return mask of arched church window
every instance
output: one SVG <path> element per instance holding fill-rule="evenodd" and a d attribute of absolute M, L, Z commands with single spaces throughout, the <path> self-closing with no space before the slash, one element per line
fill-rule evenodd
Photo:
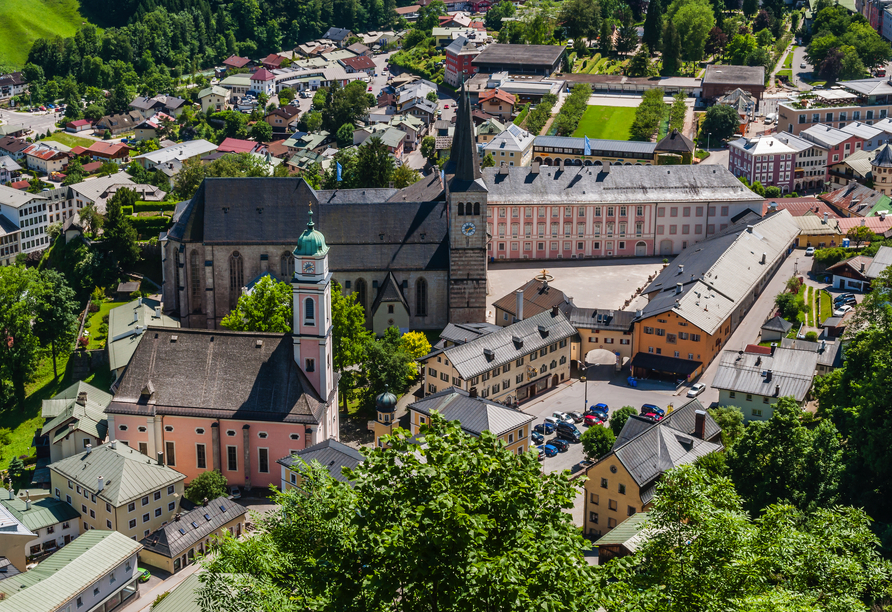
<path fill-rule="evenodd" d="M 315 303 L 312 298 L 306 298 L 304 304 L 305 320 L 308 322 L 313 322 L 315 319 Z"/>
<path fill-rule="evenodd" d="M 420 277 L 416 282 L 415 294 L 416 296 L 416 303 L 415 312 L 416 316 L 427 316 L 427 311 L 428 293 L 426 280 Z"/>
<path fill-rule="evenodd" d="M 192 250 L 190 257 L 190 282 L 191 296 L 193 303 L 193 308 L 197 307 L 196 301 L 200 300 L 200 276 L 199 255 L 197 250 Z"/>
<path fill-rule="evenodd" d="M 480 204 L 479 202 L 475 202 L 473 208 L 473 214 L 476 215 L 480 215 Z"/>
<path fill-rule="evenodd" d="M 229 296 L 230 308 L 235 308 L 240 295 L 241 289 L 244 285 L 244 262 L 242 257 L 238 251 L 234 251 L 230 256 L 229 260 L 230 274 L 230 287 Z"/>
<path fill-rule="evenodd" d="M 292 278 L 294 271 L 294 256 L 290 253 L 286 252 L 281 255 L 280 260 L 280 274 L 282 278 L 286 280 Z"/>
<path fill-rule="evenodd" d="M 458 204 L 458 213 L 457 211 L 458 216 L 463 216 L 465 213 L 465 207 L 464 203 L 460 202 Z"/>
<path fill-rule="evenodd" d="M 355 282 L 355 287 L 354 292 L 356 296 L 357 302 L 363 307 L 364 313 L 367 309 L 367 287 L 366 282 L 362 279 L 357 279 Z"/>

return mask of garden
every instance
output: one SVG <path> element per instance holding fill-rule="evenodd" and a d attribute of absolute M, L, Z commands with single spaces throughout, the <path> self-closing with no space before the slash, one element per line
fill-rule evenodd
<path fill-rule="evenodd" d="M 630 130 L 635 118 L 636 109 L 632 107 L 619 107 L 596 105 L 588 105 L 580 120 L 577 128 L 571 136 L 578 137 L 588 136 L 593 139 L 630 140 Z"/>

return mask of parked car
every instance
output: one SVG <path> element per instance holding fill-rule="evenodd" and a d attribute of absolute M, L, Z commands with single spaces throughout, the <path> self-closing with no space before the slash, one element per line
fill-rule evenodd
<path fill-rule="evenodd" d="M 564 439 L 559 438 L 555 438 L 551 440 L 550 439 L 549 444 L 557 448 L 559 452 L 565 452 L 569 450 L 570 446 L 569 442 Z"/>
<path fill-rule="evenodd" d="M 536 432 L 534 431 L 531 435 L 531 439 L 534 444 L 538 445 L 544 443 L 544 436 L 542 433 Z"/>
<path fill-rule="evenodd" d="M 706 386 L 702 383 L 695 383 L 687 393 L 687 397 L 691 397 L 692 398 L 697 396 L 705 391 Z"/>
<path fill-rule="evenodd" d="M 449 109 L 449 104 L 445 104 L 444 107 L 444 109 Z"/>
<path fill-rule="evenodd" d="M 807 68 L 807 64 L 805 62 L 801 62 L 803 63 L 800 63 L 800 69 L 805 69 Z"/>
<path fill-rule="evenodd" d="M 834 303 L 846 303 L 850 300 L 855 300 L 855 295 L 851 293 L 847 293 L 838 295 L 834 299 Z"/>
<path fill-rule="evenodd" d="M 833 311 L 833 315 L 837 317 L 845 315 L 849 311 L 853 310 L 853 305 L 846 304 Z"/>
<path fill-rule="evenodd" d="M 138 578 L 138 582 L 143 583 L 147 582 L 151 578 L 151 574 L 149 570 L 139 567 L 137 568 Z"/>
<path fill-rule="evenodd" d="M 544 451 L 547 457 L 553 457 L 557 455 L 558 451 L 556 447 L 549 443 L 539 447 L 540 449 Z"/>
<path fill-rule="evenodd" d="M 607 419 L 606 415 L 602 413 L 592 413 L 585 415 L 583 423 L 586 426 L 591 426 L 598 425 L 606 421 Z"/>
<path fill-rule="evenodd" d="M 571 443 L 578 443 L 581 441 L 581 437 L 580 433 L 577 428 L 573 430 L 563 429 L 557 429 L 556 432 L 556 437 L 551 440 L 553 441 L 556 439 L 564 440 Z"/>
<path fill-rule="evenodd" d="M 549 435 L 553 433 L 555 428 L 553 423 L 545 422 L 534 426 L 533 431 L 540 434 Z"/>
<path fill-rule="evenodd" d="M 657 413 L 647 412 L 648 413 L 643 413 L 638 416 L 653 423 L 655 423 L 662 419 Z"/>
<path fill-rule="evenodd" d="M 231 486 L 230 489 L 230 495 L 231 499 L 239 499 L 241 496 L 240 491 L 238 486 Z"/>
<path fill-rule="evenodd" d="M 853 297 L 848 297 L 843 299 L 838 299 L 834 301 L 834 308 L 840 308 L 844 305 L 848 305 L 853 306 L 857 305 L 857 300 Z"/>
<path fill-rule="evenodd" d="M 575 420 L 569 414 L 562 412 L 555 412 L 551 415 L 556 421 L 560 422 L 575 423 Z"/>
<path fill-rule="evenodd" d="M 609 413 L 609 409 L 607 404 L 602 403 L 598 403 L 588 409 L 587 414 L 600 413 L 604 414 L 605 416 Z"/>
<path fill-rule="evenodd" d="M 807 256 L 813 256 L 815 251 L 815 248 L 810 246 L 811 247 L 807 247 L 805 254 Z"/>
<path fill-rule="evenodd" d="M 661 416 L 665 414 L 665 410 L 655 405 L 651 404 L 644 404 L 641 409 L 641 414 L 645 414 L 647 412 L 652 412 L 656 414 Z"/>
<path fill-rule="evenodd" d="M 574 423 L 581 423 L 583 420 L 584 416 L 581 412 L 574 411 L 566 413 L 573 419 Z"/>
<path fill-rule="evenodd" d="M 559 422 L 563 421 L 553 417 L 545 417 L 544 421 L 545 423 L 549 423 L 556 427 L 557 426 Z"/>
<path fill-rule="evenodd" d="M 538 459 L 539 461 L 543 461 L 545 459 L 546 455 L 543 444 L 537 447 L 538 453 Z"/>
<path fill-rule="evenodd" d="M 777 118 L 777 114 L 775 113 L 769 113 L 769 114 L 765 116 L 764 123 L 766 124 L 770 124 L 775 122 Z"/>

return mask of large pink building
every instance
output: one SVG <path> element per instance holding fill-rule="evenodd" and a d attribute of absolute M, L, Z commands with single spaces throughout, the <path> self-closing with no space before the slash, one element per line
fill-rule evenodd
<path fill-rule="evenodd" d="M 219 469 L 230 484 L 251 487 L 278 484 L 276 460 L 338 435 L 337 384 L 332 364 L 331 275 L 328 263 L 328 248 L 322 234 L 314 229 L 312 217 L 293 252 L 295 271 L 291 282 L 293 293 L 293 334 L 282 334 L 148 327 L 120 381 L 115 396 L 106 410 L 110 438 L 120 440 L 153 457 L 158 457 L 190 479 L 209 469 Z"/>

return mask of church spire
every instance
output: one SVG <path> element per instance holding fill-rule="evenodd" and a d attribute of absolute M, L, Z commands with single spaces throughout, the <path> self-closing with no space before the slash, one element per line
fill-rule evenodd
<path fill-rule="evenodd" d="M 481 177 L 477 145 L 475 141 L 475 131 L 471 113 L 471 106 L 468 93 L 463 81 L 459 97 L 459 107 L 457 111 L 455 128 L 451 151 L 451 156 L 445 173 L 454 175 L 454 179 L 463 183 L 471 183 Z"/>

